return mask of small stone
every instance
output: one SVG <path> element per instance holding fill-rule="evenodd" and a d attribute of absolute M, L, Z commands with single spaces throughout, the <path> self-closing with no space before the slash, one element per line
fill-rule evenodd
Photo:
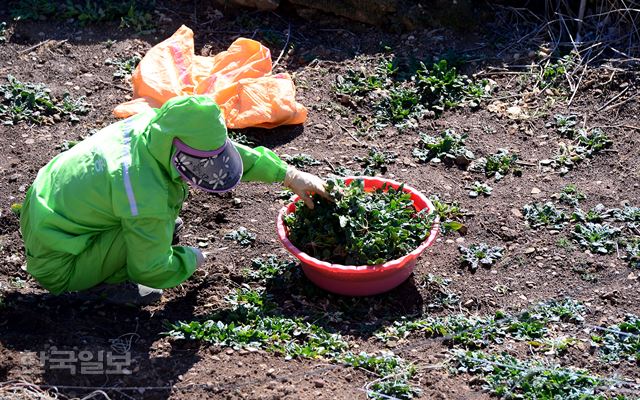
<path fill-rule="evenodd" d="M 531 194 L 537 194 L 541 193 L 541 190 L 538 188 L 534 187 L 533 189 L 532 187 Z"/>
<path fill-rule="evenodd" d="M 271 377 L 275 377 L 275 370 L 274 368 L 270 368 L 266 373 L 266 375 Z"/>
<path fill-rule="evenodd" d="M 232 199 L 232 205 L 236 207 L 237 207 L 241 206 L 242 202 L 242 200 L 240 198 L 236 197 Z"/>
<path fill-rule="evenodd" d="M 537 250 L 533 247 L 529 247 L 525 249 L 524 253 L 527 254 L 531 254 L 535 252 Z"/>
<path fill-rule="evenodd" d="M 316 388 L 320 388 L 324 387 L 325 384 L 323 380 L 319 379 L 316 380 L 315 379 L 313 383 Z"/>
<path fill-rule="evenodd" d="M 523 215 L 520 210 L 516 208 L 512 208 L 511 211 L 512 214 L 518 218 L 523 218 Z"/>
<path fill-rule="evenodd" d="M 456 239 L 455 242 L 459 244 L 461 244 L 465 242 L 465 238 L 464 237 L 460 237 Z"/>
<path fill-rule="evenodd" d="M 638 278 L 638 276 L 633 272 L 631 272 L 627 277 L 628 280 L 637 280 Z"/>

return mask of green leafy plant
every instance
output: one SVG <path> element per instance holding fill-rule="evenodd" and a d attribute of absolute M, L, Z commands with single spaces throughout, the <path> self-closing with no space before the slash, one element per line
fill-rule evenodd
<path fill-rule="evenodd" d="M 256 239 L 256 235 L 248 230 L 244 227 L 240 226 L 237 230 L 232 231 L 224 235 L 224 239 L 236 241 L 239 245 L 244 246 L 249 246 L 254 243 Z"/>
<path fill-rule="evenodd" d="M 473 153 L 465 148 L 465 142 L 467 135 L 458 135 L 453 129 L 447 129 L 437 137 L 431 136 L 421 133 L 417 147 L 413 149 L 413 156 L 420 162 L 432 162 L 434 163 L 443 162 L 447 164 L 455 164 L 465 168 L 474 158 Z"/>
<path fill-rule="evenodd" d="M 573 238 L 583 247 L 587 248 L 597 253 L 605 254 L 612 250 L 616 245 L 616 241 L 614 240 L 620 233 L 620 229 L 611 226 L 607 224 L 600 224 L 588 222 L 584 224 L 577 224 L 572 233 Z"/>
<path fill-rule="evenodd" d="M 577 222 L 602 222 L 607 219 L 613 216 L 615 210 L 608 209 L 607 210 L 603 204 L 597 204 L 595 207 L 586 212 L 579 208 L 574 211 L 571 216 L 571 220 Z"/>
<path fill-rule="evenodd" d="M 492 191 L 492 187 L 484 183 L 478 182 L 480 181 L 476 181 L 471 185 L 466 187 L 469 191 L 469 197 L 474 198 L 478 197 L 481 194 L 485 196 L 487 196 L 491 195 Z"/>
<path fill-rule="evenodd" d="M 290 155 L 283 155 L 283 160 L 289 164 L 294 166 L 298 168 L 303 168 L 309 166 L 313 166 L 323 164 L 311 156 L 311 155 L 303 153 L 298 154 Z"/>
<path fill-rule="evenodd" d="M 481 376 L 482 388 L 490 393 L 505 399 L 525 399 L 529 400 L 544 399 L 583 400 L 605 400 L 610 399 L 623 400 L 625 396 L 606 397 L 600 393 L 606 382 L 591 375 L 585 370 L 564 368 L 556 365 L 545 364 L 540 361 L 528 361 L 520 360 L 508 354 L 492 355 L 479 351 L 473 351 L 453 350 L 453 366 L 457 373 L 467 373 Z"/>
<path fill-rule="evenodd" d="M 404 360 L 387 352 L 378 356 L 365 353 L 355 354 L 349 349 L 349 344 L 338 334 L 332 333 L 317 325 L 305 321 L 301 318 L 290 318 L 278 314 L 279 309 L 263 289 L 254 289 L 247 285 L 243 285 L 224 298 L 231 307 L 216 312 L 208 318 L 200 321 L 178 322 L 170 325 L 168 335 L 176 339 L 200 340 L 217 346 L 238 348 L 259 349 L 282 355 L 287 359 L 300 358 L 313 359 L 320 358 L 356 368 L 364 369 L 380 377 L 368 385 L 368 397 L 394 396 L 401 399 L 411 399 L 420 392 L 407 382 L 415 373 L 415 368 Z"/>
<path fill-rule="evenodd" d="M 381 121 L 395 123 L 400 123 L 409 118 L 414 116 L 418 116 L 422 114 L 424 110 L 423 106 L 420 102 L 420 97 L 415 88 L 404 86 L 396 86 L 388 89 L 387 94 L 376 108 L 377 110 L 376 115 Z"/>
<path fill-rule="evenodd" d="M 576 126 L 578 122 L 577 120 L 577 116 L 572 114 L 568 115 L 556 114 L 554 117 L 555 120 L 553 124 L 562 137 L 574 138 L 576 134 Z M 551 123 L 545 125 L 548 127 L 552 125 Z"/>
<path fill-rule="evenodd" d="M 640 362 L 640 318 L 632 314 L 628 314 L 621 323 L 606 328 L 601 331 L 602 335 L 592 335 L 592 340 L 599 348 L 599 352 L 602 358 L 608 361 L 617 361 L 623 359 L 632 362 Z"/>
<path fill-rule="evenodd" d="M 549 87 L 558 88 L 562 87 L 565 81 L 567 72 L 576 65 L 576 55 L 572 53 L 564 56 L 558 59 L 554 62 L 548 62 L 541 68 L 538 82 L 538 86 L 541 90 Z"/>
<path fill-rule="evenodd" d="M 375 337 L 384 342 L 392 340 L 402 340 L 415 333 L 419 333 L 426 337 L 450 337 L 449 344 L 469 348 L 481 348 L 494 344 L 501 344 L 507 337 L 518 340 L 543 339 L 548 332 L 547 326 L 552 323 L 565 322 L 580 324 L 584 319 L 585 307 L 571 298 L 538 303 L 517 315 L 510 315 L 500 311 L 496 312 L 494 316 L 482 317 L 469 317 L 462 315 L 455 315 L 442 318 L 430 317 L 411 320 L 404 318 L 375 333 Z"/>
<path fill-rule="evenodd" d="M 348 265 L 371 265 L 378 264 L 404 256 L 419 246 L 430 233 L 435 215 L 424 211 L 416 212 L 409 194 L 401 190 L 386 186 L 370 192 L 365 191 L 363 181 L 356 178 L 348 187 L 341 181 L 329 180 L 327 188 L 335 202 L 328 201 L 318 196 L 313 196 L 314 210 L 304 207 L 302 202 L 297 203 L 295 212 L 285 216 L 284 221 L 289 230 L 289 238 L 296 247 L 321 260 Z"/>
<path fill-rule="evenodd" d="M 69 0 L 58 2 L 47 0 L 17 0 L 11 10 L 11 15 L 17 20 L 40 20 L 49 18 L 58 20 L 71 19 L 78 21 L 82 25 L 110 21 L 120 21 L 121 27 L 133 28 L 138 32 L 150 31 L 154 25 L 152 16 L 150 12 L 154 5 L 154 1 L 112 0 L 93 0 L 75 1 Z"/>
<path fill-rule="evenodd" d="M 589 130 L 585 129 L 579 129 L 576 134 L 574 142 L 570 144 L 560 143 L 556 156 L 551 160 L 549 160 L 551 166 L 559 170 L 560 174 L 565 174 L 587 158 L 589 158 L 598 153 L 611 146 L 613 142 L 600 128 L 594 128 Z"/>
<path fill-rule="evenodd" d="M 406 120 L 426 114 L 437 116 L 447 109 L 463 105 L 477 106 L 482 98 L 486 96 L 487 81 L 475 81 L 464 75 L 459 74 L 456 68 L 443 59 L 429 67 L 422 63 L 415 73 L 407 79 L 399 79 L 398 69 L 394 60 L 383 59 L 371 74 L 364 69 L 348 69 L 345 75 L 337 75 L 335 89 L 341 99 L 347 96 L 362 104 L 365 95 L 375 111 L 376 118 L 383 123 L 403 124 Z"/>
<path fill-rule="evenodd" d="M 10 210 L 16 215 L 20 215 L 22 210 L 22 203 L 13 203 L 12 205 L 11 203 Z"/>
<path fill-rule="evenodd" d="M 575 184 L 569 184 L 563 188 L 560 193 L 558 197 L 559 201 L 569 205 L 576 206 L 580 203 L 579 202 L 586 199 L 586 195 L 579 190 Z"/>
<path fill-rule="evenodd" d="M 411 399 L 420 395 L 420 390 L 409 385 L 407 382 L 415 373 L 415 368 L 392 354 L 385 354 L 378 356 L 371 355 L 364 352 L 357 354 L 349 352 L 340 358 L 343 363 L 352 367 L 365 370 L 373 373 L 383 378 L 367 386 L 368 391 L 368 396 L 375 399 L 380 398 L 388 398 L 388 396 L 399 399 Z M 380 397 L 376 394 L 384 394 Z"/>
<path fill-rule="evenodd" d="M 363 169 L 360 174 L 366 176 L 374 176 L 378 173 L 386 174 L 389 164 L 395 163 L 397 156 L 395 153 L 387 151 L 380 151 L 372 147 L 369 151 L 366 157 L 356 157 L 356 161 L 360 162 Z"/>
<path fill-rule="evenodd" d="M 355 96 L 362 96 L 376 89 L 382 89 L 390 85 L 390 77 L 394 74 L 396 69 L 392 60 L 383 59 L 379 65 L 377 66 L 372 74 L 368 74 L 364 68 L 356 69 L 349 68 L 345 75 L 338 75 L 336 78 L 335 90 L 339 94 Z"/>
<path fill-rule="evenodd" d="M 640 222 L 640 207 L 635 207 L 626 205 L 622 210 L 618 209 L 612 211 L 616 219 L 621 222 Z"/>
<path fill-rule="evenodd" d="M 511 171 L 516 176 L 520 176 L 522 173 L 521 169 L 517 166 L 516 161 L 518 160 L 518 156 L 510 153 L 507 149 L 499 149 L 495 154 L 480 158 L 470 164 L 471 171 L 482 172 L 488 177 L 493 177 L 497 181 L 501 179 Z"/>
<path fill-rule="evenodd" d="M 141 60 L 141 57 L 136 54 L 128 58 L 116 59 L 109 59 L 105 60 L 105 65 L 115 66 L 116 70 L 113 75 L 114 78 L 124 81 L 125 80 L 132 75 L 137 66 Z"/>
<path fill-rule="evenodd" d="M 479 266 L 489 267 L 502 258 L 503 254 L 504 248 L 500 247 L 494 247 L 490 246 L 485 243 L 479 243 L 477 244 L 473 244 L 468 247 L 463 246 L 459 246 L 459 250 L 461 254 L 461 259 L 463 264 L 469 266 L 473 270 L 477 270 Z"/>
<path fill-rule="evenodd" d="M 65 117 L 72 122 L 79 121 L 78 115 L 83 115 L 89 112 L 88 104 L 84 102 L 84 97 L 74 100 L 67 93 L 60 99 L 53 97 L 48 88 L 41 84 L 25 83 L 19 81 L 11 75 L 7 76 L 8 83 L 0 87 L 0 118 L 4 124 L 11 125 L 24 121 L 40 124 L 52 123 Z"/>
<path fill-rule="evenodd" d="M 244 272 L 247 277 L 252 280 L 263 281 L 268 281 L 280 276 L 282 276 L 288 273 L 295 267 L 296 263 L 287 260 L 283 260 L 274 255 L 270 255 L 266 258 L 256 258 L 252 260 L 250 268 L 245 270 Z"/>
<path fill-rule="evenodd" d="M 5 43 L 7 40 L 7 26 L 6 22 L 0 22 L 0 43 Z"/>
<path fill-rule="evenodd" d="M 152 33 L 155 29 L 154 17 L 151 13 L 140 8 L 139 8 L 134 1 L 129 7 L 125 15 L 120 16 L 120 28 L 129 28 L 140 33 Z"/>
<path fill-rule="evenodd" d="M 465 232 L 466 228 L 463 223 L 463 220 L 466 215 L 466 210 L 462 209 L 457 202 L 447 202 L 440 200 L 438 196 L 432 195 L 430 199 L 435 208 L 434 212 L 440 218 L 440 232 L 445 235 L 450 232 L 455 231 Z"/>
<path fill-rule="evenodd" d="M 488 82 L 486 81 L 474 82 L 465 75 L 459 74 L 456 68 L 450 65 L 446 59 L 442 59 L 428 68 L 423 63 L 417 71 L 415 78 L 416 86 L 420 95 L 420 101 L 428 109 L 436 112 L 437 114 L 447 109 L 455 107 L 462 103 L 466 103 L 472 106 L 477 106 L 480 100 L 486 94 L 484 89 Z"/>
<path fill-rule="evenodd" d="M 630 265 L 632 267 L 640 269 L 640 238 L 635 238 L 631 240 L 626 244 L 626 249 L 627 253 L 626 258 Z"/>
<path fill-rule="evenodd" d="M 236 130 L 228 130 L 228 137 L 233 141 L 237 143 L 249 146 L 254 146 L 255 144 L 255 140 L 244 133 L 240 131 Z"/>
<path fill-rule="evenodd" d="M 544 226 L 550 226 L 557 230 L 562 229 L 568 218 L 566 214 L 561 210 L 557 209 L 553 203 L 548 202 L 544 204 L 536 203 L 528 204 L 523 207 L 523 214 L 528 225 L 533 228 L 536 228 Z"/>
<path fill-rule="evenodd" d="M 45 18 L 45 17 L 54 15 L 56 11 L 56 3 L 49 0 L 19 0 L 11 9 L 11 16 L 17 20 L 37 20 Z"/>
<path fill-rule="evenodd" d="M 423 281 L 421 287 L 425 288 L 428 294 L 428 298 L 425 299 L 426 307 L 431 310 L 444 308 L 451 309 L 458 305 L 460 303 L 460 299 L 459 295 L 451 291 L 449 287 L 451 280 L 434 275 L 429 273 Z"/>

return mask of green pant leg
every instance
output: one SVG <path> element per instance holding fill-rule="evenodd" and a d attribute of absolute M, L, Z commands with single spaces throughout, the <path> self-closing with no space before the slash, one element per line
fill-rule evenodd
<path fill-rule="evenodd" d="M 84 290 L 95 286 L 103 282 L 110 283 L 118 283 L 128 280 L 126 269 L 126 245 L 123 237 L 122 230 L 118 228 L 113 230 L 107 231 L 97 236 L 94 242 L 82 253 L 75 258 L 67 290 L 72 291 Z"/>

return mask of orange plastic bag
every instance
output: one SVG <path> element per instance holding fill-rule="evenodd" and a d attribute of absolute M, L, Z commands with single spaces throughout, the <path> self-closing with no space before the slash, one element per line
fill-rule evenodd
<path fill-rule="evenodd" d="M 269 49 L 256 41 L 240 37 L 232 43 L 228 50 L 211 57 L 198 56 L 194 54 L 193 31 L 184 25 L 169 38 L 150 49 L 140 62 L 132 76 L 133 92 L 134 99 L 117 106 L 113 112 L 116 117 L 125 118 L 143 111 L 150 107 L 157 108 L 174 96 L 194 94 L 209 94 L 220 105 L 228 128 L 260 127 L 269 128 L 282 125 L 303 123 L 307 116 L 307 109 L 295 100 L 295 85 L 287 73 L 272 75 L 272 63 Z"/>

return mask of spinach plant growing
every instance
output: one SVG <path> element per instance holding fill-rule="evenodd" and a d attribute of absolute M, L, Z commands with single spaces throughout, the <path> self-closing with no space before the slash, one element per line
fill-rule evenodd
<path fill-rule="evenodd" d="M 420 134 L 420 140 L 417 147 L 413 149 L 413 156 L 420 162 L 429 162 L 436 163 L 443 162 L 450 165 L 455 164 L 463 168 L 469 165 L 474 156 L 472 152 L 466 149 L 465 144 L 466 135 L 460 135 L 450 128 L 445 131 L 440 133 L 439 137 L 436 137 L 424 134 Z"/>
<path fill-rule="evenodd" d="M 489 267 L 502 258 L 504 249 L 501 247 L 492 247 L 484 243 L 480 243 L 476 244 L 473 244 L 468 247 L 460 246 L 459 249 L 462 255 L 462 260 L 463 264 L 468 265 L 472 270 L 476 270 L 480 266 Z"/>
<path fill-rule="evenodd" d="M 336 202 L 331 202 L 317 196 L 313 198 L 315 206 L 313 210 L 304 206 L 302 202 L 297 202 L 295 212 L 285 216 L 284 221 L 289 230 L 289 238 L 294 245 L 314 257 L 329 262 L 351 265 L 375 265 L 404 256 L 418 247 L 430 233 L 436 216 L 425 211 L 416 212 L 409 194 L 404 192 L 402 187 L 395 189 L 386 185 L 371 192 L 365 191 L 363 180 L 356 179 L 346 186 L 342 181 L 329 179 L 328 190 Z"/>

